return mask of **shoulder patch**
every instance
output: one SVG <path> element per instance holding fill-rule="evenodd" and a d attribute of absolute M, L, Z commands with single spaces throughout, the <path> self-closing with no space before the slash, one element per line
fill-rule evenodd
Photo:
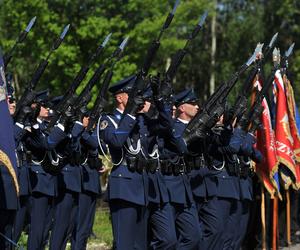
<path fill-rule="evenodd" d="M 103 120 L 100 124 L 100 130 L 104 130 L 108 125 L 108 121 L 107 120 Z"/>

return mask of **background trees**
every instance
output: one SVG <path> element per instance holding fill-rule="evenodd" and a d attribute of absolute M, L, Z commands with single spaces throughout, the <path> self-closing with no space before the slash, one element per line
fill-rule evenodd
<path fill-rule="evenodd" d="M 45 57 L 53 41 L 67 23 L 71 23 L 71 28 L 64 43 L 52 57 L 49 65 L 39 84 L 38 89 L 49 88 L 53 96 L 61 94 L 71 82 L 77 71 L 87 60 L 89 54 L 94 51 L 108 33 L 112 32 L 113 36 L 105 53 L 107 57 L 126 35 L 130 37 L 129 43 L 125 51 L 125 56 L 116 68 L 112 83 L 136 72 L 141 64 L 149 43 L 156 37 L 163 22 L 174 1 L 170 0 L 83 0 L 28 0 L 24 1 L 12 0 L 0 1 L 1 9 L 0 16 L 1 48 L 5 51 L 12 47 L 17 36 L 33 16 L 37 16 L 37 21 L 24 45 L 16 50 L 12 61 L 7 70 L 13 74 L 18 94 L 22 92 L 41 59 Z M 161 72 L 165 69 L 168 62 L 177 49 L 183 46 L 187 35 L 198 21 L 204 10 L 208 10 L 209 14 L 204 31 L 197 37 L 179 70 L 174 81 L 174 88 L 178 91 L 188 86 L 193 86 L 201 99 L 206 99 L 213 87 L 211 76 L 215 72 L 215 86 L 227 80 L 230 76 L 248 57 L 254 49 L 258 41 L 267 44 L 274 33 L 279 32 L 277 45 L 283 53 L 292 42 L 296 42 L 295 52 L 290 61 L 290 70 L 296 94 L 296 98 L 299 102 L 300 82 L 300 30 L 299 23 L 300 2 L 293 0 L 254 0 L 250 1 L 240 0 L 182 0 L 178 8 L 174 21 L 162 39 L 161 46 L 150 73 Z M 237 84 L 230 96 L 232 100 L 239 90 L 241 84 Z M 214 56 L 212 56 L 212 39 L 216 40 L 216 48 Z M 271 67 L 271 58 L 267 58 L 268 64 L 266 68 L 266 74 Z M 85 84 L 92 73 L 91 71 L 81 87 Z M 98 91 L 94 88 L 94 95 Z M 215 22 L 212 21 L 215 14 Z"/>

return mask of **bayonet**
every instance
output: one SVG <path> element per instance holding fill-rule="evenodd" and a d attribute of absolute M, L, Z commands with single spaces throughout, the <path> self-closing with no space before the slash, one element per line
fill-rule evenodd
<path fill-rule="evenodd" d="M 201 14 L 200 20 L 197 24 L 196 26 L 190 34 L 189 34 L 184 47 L 182 48 L 184 49 L 179 49 L 175 54 L 175 55 L 172 59 L 171 65 L 169 67 L 166 73 L 166 75 L 169 81 L 173 79 L 174 78 L 180 64 L 187 53 L 187 50 L 191 42 L 198 34 L 203 27 L 205 21 L 207 17 L 208 13 L 206 10 L 202 16 Z"/>
<path fill-rule="evenodd" d="M 180 2 L 180 0 L 176 0 L 176 1 L 171 12 L 171 13 L 174 17 L 174 15 Z"/>
<path fill-rule="evenodd" d="M 101 45 L 103 47 L 105 47 L 109 40 L 110 40 L 112 33 L 109 33 L 106 37 Z"/>
<path fill-rule="evenodd" d="M 33 92 L 36 87 L 37 84 L 45 70 L 49 62 L 49 59 L 51 55 L 60 45 L 64 39 L 65 35 L 66 35 L 69 28 L 68 24 L 64 29 L 63 31 L 57 39 L 52 45 L 50 51 L 45 59 L 42 60 L 35 71 L 32 77 L 23 94 L 17 104 L 17 105 L 14 117 L 17 117 L 20 111 L 21 107 L 31 104 L 34 101 L 31 92 Z"/>
<path fill-rule="evenodd" d="M 292 43 L 289 48 L 285 53 L 285 57 L 288 58 L 289 58 L 293 51 L 295 44 L 296 43 Z"/>
<path fill-rule="evenodd" d="M 208 11 L 205 11 L 203 15 L 201 17 L 198 25 L 202 27 L 208 15 Z"/>
<path fill-rule="evenodd" d="M 178 6 L 180 2 L 180 0 L 176 0 L 176 1 L 171 12 L 168 15 L 164 23 L 164 25 L 163 25 L 159 35 L 157 39 L 159 41 L 163 33 L 169 26 L 172 21 Z"/>
<path fill-rule="evenodd" d="M 257 54 L 255 50 L 254 52 L 250 57 L 246 63 L 246 64 L 248 67 L 256 60 L 256 56 Z"/>
<path fill-rule="evenodd" d="M 59 37 L 54 43 L 52 46 L 51 52 L 52 51 L 53 51 L 57 49 L 60 45 L 64 39 L 66 35 L 69 30 L 70 26 L 70 24 L 69 24 L 65 26 Z"/>
<path fill-rule="evenodd" d="M 25 32 L 29 33 L 28 32 L 30 31 L 34 24 L 36 20 L 36 16 L 32 18 L 29 23 L 25 29 Z"/>
<path fill-rule="evenodd" d="M 272 48 L 274 45 L 275 41 L 276 41 L 278 36 L 278 32 L 274 34 L 268 46 L 270 48 Z"/>
<path fill-rule="evenodd" d="M 27 36 L 27 35 L 33 26 L 36 20 L 36 16 L 32 18 L 25 29 L 25 30 L 20 33 L 15 43 L 8 53 L 4 55 L 4 59 L 3 57 L 4 63 L 4 67 L 6 68 L 12 57 L 13 52 L 17 46 L 19 44 L 23 42 Z"/>

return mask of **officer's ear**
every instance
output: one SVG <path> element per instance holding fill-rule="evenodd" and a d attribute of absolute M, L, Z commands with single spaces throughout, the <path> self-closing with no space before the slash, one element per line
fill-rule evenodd
<path fill-rule="evenodd" d="M 185 110 L 185 106 L 186 105 L 182 104 L 181 105 L 177 107 L 177 111 L 179 114 L 184 112 Z"/>
<path fill-rule="evenodd" d="M 121 104 L 123 101 L 123 99 L 121 93 L 115 95 L 115 99 L 117 103 L 117 104 Z"/>

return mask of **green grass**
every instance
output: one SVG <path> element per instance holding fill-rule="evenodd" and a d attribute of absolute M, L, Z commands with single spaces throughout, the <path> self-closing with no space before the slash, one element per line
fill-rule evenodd
<path fill-rule="evenodd" d="M 111 248 L 113 239 L 112 236 L 112 229 L 110 220 L 110 216 L 109 209 L 107 208 L 98 208 L 96 212 L 94 223 L 93 230 L 97 237 L 97 239 L 91 239 L 87 242 L 90 243 L 104 243 L 109 247 Z"/>

